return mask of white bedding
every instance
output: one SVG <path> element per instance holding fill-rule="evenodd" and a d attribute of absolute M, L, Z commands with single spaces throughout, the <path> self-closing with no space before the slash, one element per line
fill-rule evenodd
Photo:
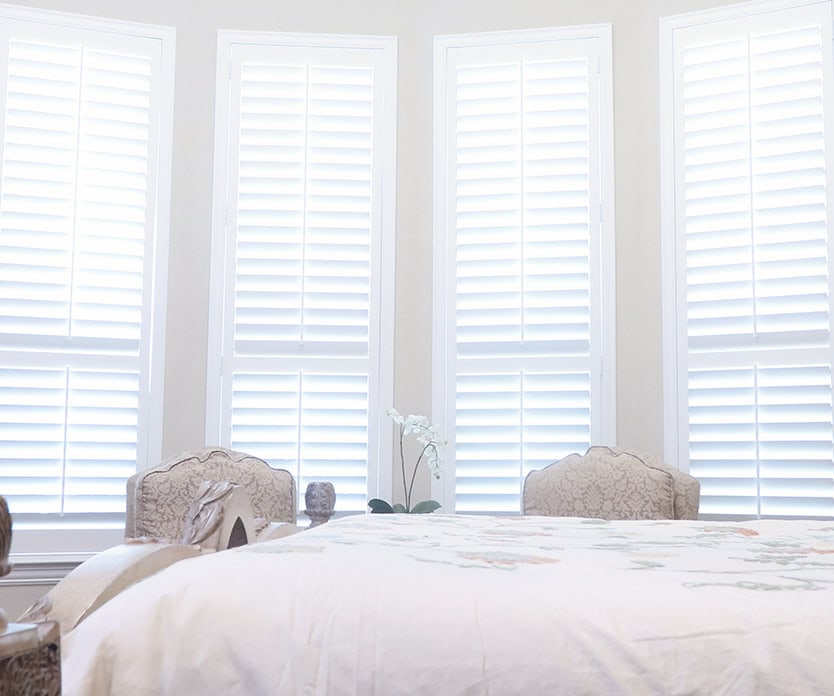
<path fill-rule="evenodd" d="M 608 522 L 570 518 L 453 516 L 436 515 L 365 515 L 335 521 L 290 537 L 181 562 L 123 592 L 62 639 L 64 695 L 147 695 L 392 694 L 528 694 L 788 695 L 834 694 L 834 522 L 770 521 L 737 524 L 696 521 Z"/>

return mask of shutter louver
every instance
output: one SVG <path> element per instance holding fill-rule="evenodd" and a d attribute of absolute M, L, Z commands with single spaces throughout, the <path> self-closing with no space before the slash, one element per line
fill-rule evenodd
<path fill-rule="evenodd" d="M 241 74 L 240 175 L 238 209 L 238 251 L 235 334 L 238 354 L 295 354 L 302 342 L 307 350 L 348 355 L 368 354 L 371 194 L 372 104 L 373 70 L 367 69 L 308 66 L 242 65 Z"/>
<path fill-rule="evenodd" d="M 589 350 L 589 214 L 588 69 L 587 60 L 570 61 L 526 62 L 460 68 L 458 73 L 456 237 L 457 243 L 457 341 L 459 355 L 522 355 L 587 354 Z"/>
<path fill-rule="evenodd" d="M 828 366 L 755 368 L 691 371 L 689 383 L 689 418 L 690 472 L 700 479 L 703 514 L 758 516 L 834 516 L 834 484 L 831 465 L 832 427 L 831 371 Z"/>
<path fill-rule="evenodd" d="M 310 481 L 329 480 L 338 492 L 340 509 L 357 510 L 366 508 L 367 493 L 368 429 L 368 381 L 365 375 L 331 375 L 298 373 L 291 374 L 237 373 L 233 389 L 232 438 L 233 446 L 242 451 L 257 452 L 274 466 L 298 472 L 297 485 L 302 495 Z"/>
<path fill-rule="evenodd" d="M 148 196 L 155 196 L 156 174 L 151 164 L 159 144 L 154 135 L 152 96 L 159 87 L 160 39 L 118 36 L 126 48 L 113 50 L 106 33 L 45 29 L 50 39 L 31 39 L 37 25 L 20 22 L 26 38 L 16 39 L 12 23 L 4 106 L 4 140 L 0 188 L 0 485 L 20 530 L 47 525 L 92 528 L 115 528 L 123 525 L 126 479 L 137 470 L 140 443 L 147 434 L 140 431 L 140 412 L 149 406 L 141 385 L 147 378 L 150 338 L 149 253 L 156 222 L 148 211 Z"/>
<path fill-rule="evenodd" d="M 805 8 L 757 17 L 757 29 L 740 19 L 722 32 L 700 28 L 679 41 L 681 106 L 677 137 L 682 149 L 679 175 L 685 224 L 689 471 L 701 480 L 701 513 L 708 515 L 776 516 L 818 516 L 834 514 L 834 436 L 830 358 L 830 313 L 826 163 L 826 110 L 831 98 L 823 77 L 825 62 L 831 58 L 817 10 Z"/>
<path fill-rule="evenodd" d="M 454 236 L 455 378 L 455 510 L 459 512 L 519 512 L 523 480 L 528 472 L 590 445 L 592 426 L 592 342 L 600 340 L 590 299 L 599 280 L 592 272 L 592 242 L 600 223 L 591 211 L 600 209 L 598 167 L 594 159 L 600 133 L 596 42 L 562 40 L 545 45 L 502 46 L 493 56 L 484 47 L 457 48 L 448 72 L 454 86 L 447 119 L 454 138 L 449 165 L 450 191 L 454 192 L 454 216 L 448 233 Z"/>
<path fill-rule="evenodd" d="M 518 512 L 520 507 L 520 485 L 531 470 L 539 469 L 568 454 L 587 449 L 590 438 L 590 382 L 587 374 L 548 373 L 535 374 L 523 373 L 513 374 L 460 375 L 457 382 L 456 429 L 456 512 Z"/>
<path fill-rule="evenodd" d="M 143 257 L 146 219 L 145 203 L 149 140 L 150 59 L 13 41 L 10 46 L 10 68 L 7 95 L 0 250 L 0 329 L 3 333 L 112 341 L 115 350 L 137 352 L 141 328 Z"/>

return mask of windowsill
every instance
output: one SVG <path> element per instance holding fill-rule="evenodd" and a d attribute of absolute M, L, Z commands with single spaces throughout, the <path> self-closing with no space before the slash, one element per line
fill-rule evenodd
<path fill-rule="evenodd" d="M 15 554 L 10 556 L 12 571 L 4 577 L 0 578 L 0 587 L 43 585 L 54 585 L 91 556 L 89 553 L 80 554 L 55 553 L 57 554 Z"/>

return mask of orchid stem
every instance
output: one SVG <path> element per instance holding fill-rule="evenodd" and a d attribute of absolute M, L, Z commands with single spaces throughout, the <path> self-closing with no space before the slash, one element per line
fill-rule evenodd
<path fill-rule="evenodd" d="M 419 456 L 418 457 L 413 470 L 409 486 L 408 491 L 406 506 L 407 512 L 410 512 L 410 502 L 411 494 L 419 465 L 425 453 L 430 446 L 432 446 L 432 443 L 427 443 L 423 448 Z"/>
<path fill-rule="evenodd" d="M 410 511 L 410 489 L 406 487 L 406 475 L 405 471 L 404 448 L 403 444 L 404 426 L 400 424 L 400 436 L 399 441 L 401 464 L 401 469 L 404 489 L 406 513 Z"/>

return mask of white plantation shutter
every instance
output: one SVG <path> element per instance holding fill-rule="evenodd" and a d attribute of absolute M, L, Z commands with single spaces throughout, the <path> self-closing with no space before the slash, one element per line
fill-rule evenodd
<path fill-rule="evenodd" d="M 455 428 L 455 509 L 460 512 L 518 512 L 520 508 L 520 486 L 528 471 L 540 468 L 572 452 L 584 452 L 591 441 L 591 389 L 589 372 L 526 372 L 523 368 L 514 373 L 499 371 L 482 374 L 468 374 L 461 371 L 456 380 Z"/>
<path fill-rule="evenodd" d="M 776 516 L 821 516 L 834 514 L 834 433 L 832 411 L 829 221 L 832 84 L 831 11 L 830 1 L 780 9 L 773 4 L 744 18 L 733 17 L 676 28 L 672 36 L 674 59 L 675 196 L 678 255 L 678 320 L 684 328 L 677 350 L 681 418 L 680 458 L 701 482 L 701 513 L 707 515 Z"/>
<path fill-rule="evenodd" d="M 301 496 L 311 480 L 329 480 L 336 486 L 338 511 L 365 510 L 369 492 L 369 467 L 377 465 L 380 440 L 376 418 L 390 403 L 390 374 L 384 374 L 382 352 L 389 352 L 390 323 L 383 325 L 383 296 L 392 294 L 391 277 L 381 266 L 389 243 L 393 182 L 383 176 L 393 163 L 392 131 L 394 54 L 392 41 L 371 39 L 343 47 L 340 37 L 262 35 L 260 42 L 245 34 L 230 34 L 219 50 L 229 57 L 229 79 L 223 82 L 229 104 L 227 181 L 217 182 L 229 211 L 224 230 L 218 230 L 215 254 L 226 260 L 224 296 L 216 295 L 212 318 L 215 334 L 224 336 L 211 347 L 209 436 L 294 473 Z"/>
<path fill-rule="evenodd" d="M 2 458 L 1 485 L 17 522 L 24 526 L 28 522 L 45 523 L 44 517 L 50 513 L 63 515 L 70 524 L 73 515 L 102 516 L 101 524 L 119 523 L 124 513 L 126 479 L 136 471 L 139 391 L 137 374 L 126 369 L 109 371 L 70 368 L 34 369 L 0 367 L 0 454 Z"/>
<path fill-rule="evenodd" d="M 15 520 L 16 536 L 34 528 L 122 528 L 125 506 L 125 483 L 129 475 L 159 458 L 158 426 L 150 411 L 161 411 L 161 395 L 151 395 L 151 346 L 161 347 L 160 312 L 150 304 L 165 278 L 153 264 L 164 251 L 157 206 L 165 77 L 172 35 L 164 29 L 146 37 L 147 27 L 119 25 L 83 29 L 84 19 L 43 13 L 35 20 L 5 19 L 0 32 L 6 48 L 2 100 L 2 154 L 0 174 L 0 492 L 6 497 Z"/>
<path fill-rule="evenodd" d="M 442 367 L 437 373 L 436 389 L 442 396 L 438 407 L 454 443 L 454 474 L 446 493 L 446 507 L 461 512 L 519 512 L 521 485 L 526 474 L 572 452 L 585 450 L 604 430 L 601 389 L 603 343 L 601 220 L 604 157 L 609 164 L 611 153 L 600 151 L 611 121 L 605 121 L 604 108 L 607 81 L 605 31 L 585 36 L 544 31 L 530 35 L 508 33 L 446 38 L 437 41 L 445 88 L 437 121 L 445 136 L 439 167 L 446 182 L 445 204 L 441 202 L 438 269 L 446 274 L 437 283 L 446 288 L 436 309 L 437 335 L 446 335 L 436 347 Z"/>
<path fill-rule="evenodd" d="M 369 329 L 373 100 L 373 67 L 299 64 L 274 65 L 240 62 L 240 151 L 237 214 L 237 259 L 235 317 L 236 352 L 257 354 L 293 351 L 302 344 L 308 349 L 360 355 L 368 353 Z"/>
<path fill-rule="evenodd" d="M 292 471 L 300 485 L 302 494 L 310 480 L 329 480 L 337 490 L 340 510 L 364 510 L 366 506 L 369 450 L 369 382 L 367 374 L 320 374 L 300 369 L 295 372 L 235 373 L 232 388 L 231 440 L 232 447 L 248 452 L 255 452 L 275 466 Z"/>
<path fill-rule="evenodd" d="M 34 336 L 107 340 L 118 350 L 137 352 L 141 332 L 143 258 L 145 249 L 146 197 L 150 128 L 151 57 L 123 55 L 77 47 L 33 43 L 11 39 L 9 53 L 3 170 L 0 307 L 3 333 L 23 335 L 26 343 Z"/>

